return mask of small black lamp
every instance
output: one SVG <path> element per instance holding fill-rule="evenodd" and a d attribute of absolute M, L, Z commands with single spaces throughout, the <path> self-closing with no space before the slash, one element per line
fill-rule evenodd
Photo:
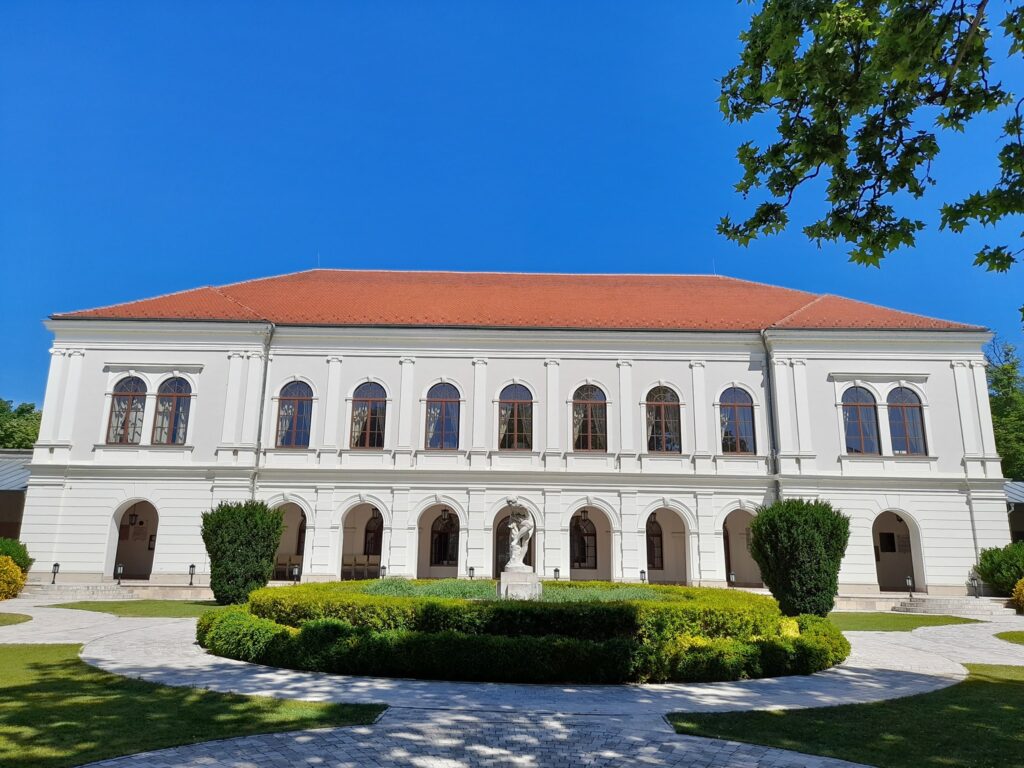
<path fill-rule="evenodd" d="M 382 579 L 386 578 L 387 571 L 387 567 L 383 565 L 381 566 L 380 567 L 380 578 Z"/>
<path fill-rule="evenodd" d="M 56 576 L 58 575 L 60 568 L 60 564 L 55 562 L 52 566 L 51 572 L 52 574 L 51 585 L 55 583 Z"/>
<path fill-rule="evenodd" d="M 585 522 L 589 520 L 589 515 L 588 510 L 584 508 L 584 509 L 581 510 L 580 515 L 581 519 Z"/>
<path fill-rule="evenodd" d="M 138 521 L 139 515 L 135 512 L 131 512 L 129 515 L 129 525 L 134 527 Z"/>
<path fill-rule="evenodd" d="M 471 581 L 475 578 L 475 567 L 471 566 L 469 566 L 468 571 L 468 576 Z"/>
<path fill-rule="evenodd" d="M 291 567 L 291 574 L 293 582 L 298 583 L 299 579 L 300 571 L 300 566 L 297 564 L 293 564 Z"/>
<path fill-rule="evenodd" d="M 646 583 L 647 577 L 647 571 L 644 569 L 640 569 L 640 577 L 641 583 Z"/>
<path fill-rule="evenodd" d="M 905 579 L 905 584 L 908 590 L 909 598 L 913 598 L 913 575 L 907 575 Z"/>
<path fill-rule="evenodd" d="M 555 567 L 553 572 L 554 578 L 557 582 L 560 578 L 560 569 L 559 567 Z"/>
<path fill-rule="evenodd" d="M 449 518 L 449 511 L 447 508 L 443 508 L 441 512 L 441 518 L 443 522 L 447 522 Z"/>
<path fill-rule="evenodd" d="M 972 573 L 970 577 L 970 583 L 974 593 L 975 599 L 980 598 L 980 587 L 979 580 L 976 574 Z"/>
<path fill-rule="evenodd" d="M 124 571 L 124 567 L 123 563 L 118 563 L 115 568 L 115 572 L 117 579 L 117 585 L 120 586 L 122 577 Z"/>
<path fill-rule="evenodd" d="M 729 586 L 735 587 L 736 579 L 736 575 L 734 571 L 730 571 L 728 575 Z"/>
<path fill-rule="evenodd" d="M 190 578 L 189 587 L 193 586 L 193 582 L 195 573 L 196 572 L 196 568 L 195 564 L 190 564 L 189 569 L 189 574 Z"/>

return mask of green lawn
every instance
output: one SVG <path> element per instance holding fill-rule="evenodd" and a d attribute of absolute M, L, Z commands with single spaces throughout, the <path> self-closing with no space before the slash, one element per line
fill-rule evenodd
<path fill-rule="evenodd" d="M 0 613 L 0 626 L 6 626 L 23 623 L 31 620 L 31 616 L 14 613 Z"/>
<path fill-rule="evenodd" d="M 153 617 L 186 618 L 197 617 L 210 610 L 224 608 L 213 601 L 198 601 L 143 599 L 139 600 L 103 601 L 79 601 L 54 605 L 53 607 L 109 613 L 125 617 Z"/>
<path fill-rule="evenodd" d="M 996 637 L 1011 643 L 1024 645 L 1024 631 L 1010 631 L 996 634 Z"/>
<path fill-rule="evenodd" d="M 806 710 L 709 714 L 675 713 L 668 717 L 679 733 L 749 742 L 888 768 L 1002 768 L 1021 764 L 1024 751 L 1024 667 L 984 665 L 966 665 L 971 673 L 966 681 L 943 690 L 882 703 L 838 706 Z"/>
<path fill-rule="evenodd" d="M 972 619 L 941 615 L 904 614 L 891 612 L 832 612 L 828 617 L 841 631 L 908 631 L 921 627 L 956 624 L 977 623 Z"/>
<path fill-rule="evenodd" d="M 224 694 L 188 688 L 169 687 L 116 676 L 88 666 L 78 658 L 79 645 L 5 645 L 0 654 L 0 765 L 24 768 L 60 768 L 142 751 L 229 737 L 299 729 L 372 723 L 385 707 L 374 705 L 326 704 Z"/>

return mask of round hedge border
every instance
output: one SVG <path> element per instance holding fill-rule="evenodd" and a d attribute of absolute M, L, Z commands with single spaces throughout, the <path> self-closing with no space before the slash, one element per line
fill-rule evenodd
<path fill-rule="evenodd" d="M 772 598 L 724 589 L 656 586 L 649 588 L 656 599 L 550 602 L 532 602 L 376 595 L 363 592 L 372 582 L 340 582 L 254 590 L 247 606 L 203 614 L 197 625 L 197 642 L 218 656 L 274 666 L 353 675 L 523 683 L 701 682 L 812 673 L 838 664 L 849 654 L 849 644 L 831 622 L 816 616 L 783 617 Z M 617 585 L 593 584 L 592 588 L 615 589 Z"/>

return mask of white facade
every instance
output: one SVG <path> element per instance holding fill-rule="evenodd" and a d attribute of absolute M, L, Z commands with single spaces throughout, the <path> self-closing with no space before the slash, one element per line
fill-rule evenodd
<path fill-rule="evenodd" d="M 365 525 L 375 507 L 383 521 L 380 562 L 391 576 L 491 575 L 494 569 L 496 526 L 511 495 L 531 510 L 537 525 L 532 562 L 543 576 L 639 581 L 642 568 L 650 579 L 712 585 L 756 583 L 758 574 L 745 550 L 746 520 L 775 495 L 826 498 L 851 517 L 852 531 L 840 578 L 844 593 L 902 588 L 911 569 L 915 590 L 964 594 L 979 549 L 1007 543 L 1009 530 L 984 376 L 984 333 L 973 331 L 882 331 L 648 332 L 294 327 L 241 323 L 57 319 L 48 323 L 55 337 L 39 442 L 35 450 L 22 530 L 40 579 L 58 561 L 62 580 L 111 580 L 121 539 L 148 544 L 151 572 L 153 582 L 187 583 L 190 563 L 203 584 L 209 568 L 200 534 L 200 515 L 220 501 L 257 497 L 274 505 L 293 504 L 305 515 L 305 535 L 295 537 L 303 580 L 335 580 L 364 546 Z M 169 376 L 187 379 L 192 391 L 187 437 L 183 446 L 151 445 L 157 388 Z M 885 399 L 893 387 L 909 387 L 922 399 L 927 455 L 894 455 Z M 876 401 L 881 455 L 848 455 L 845 448 L 842 395 L 852 385 L 870 390 Z M 672 388 L 679 396 L 682 429 L 680 453 L 651 453 L 645 433 L 645 396 L 657 384 Z M 572 393 L 587 382 L 599 386 L 607 396 L 607 452 L 573 451 Z M 384 449 L 350 449 L 352 393 L 365 381 L 379 382 L 387 393 Z M 124 376 L 137 376 L 147 387 L 140 445 L 106 444 L 113 388 Z M 294 379 L 308 383 L 313 393 L 309 448 L 275 448 L 279 392 Z M 461 404 L 457 450 L 425 450 L 426 392 L 442 380 L 456 386 Z M 533 396 L 532 450 L 498 450 L 498 398 L 503 386 L 524 384 Z M 735 386 L 752 396 L 757 451 L 752 455 L 724 455 L 720 430 L 720 395 Z M 459 520 L 457 564 L 431 567 L 429 529 L 442 508 Z M 584 508 L 596 529 L 596 569 L 572 569 L 568 533 L 572 517 Z M 645 528 L 652 512 L 663 529 L 663 569 L 649 569 Z M 125 528 L 131 508 L 143 525 Z"/>

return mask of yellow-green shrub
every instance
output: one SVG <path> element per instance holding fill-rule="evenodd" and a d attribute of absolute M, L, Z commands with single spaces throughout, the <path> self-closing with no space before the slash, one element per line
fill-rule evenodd
<path fill-rule="evenodd" d="M 11 557 L 4 555 L 0 555 L 0 600 L 10 599 L 18 596 L 25 584 L 26 577 L 19 566 Z"/>
<path fill-rule="evenodd" d="M 1024 611 L 1024 578 L 1021 578 L 1016 584 L 1012 593 L 1012 602 L 1018 611 Z"/>

